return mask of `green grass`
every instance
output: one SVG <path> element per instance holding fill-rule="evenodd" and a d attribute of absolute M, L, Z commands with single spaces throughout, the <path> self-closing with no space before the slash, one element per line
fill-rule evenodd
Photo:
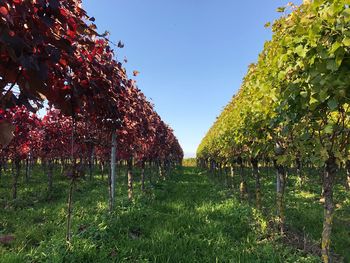
<path fill-rule="evenodd" d="M 271 238 L 268 227 L 268 215 L 273 213 L 273 182 L 267 177 L 263 179 L 263 190 L 270 192 L 269 199 L 265 193 L 264 198 L 265 211 L 263 215 L 255 210 L 252 204 L 239 202 L 236 191 L 225 188 L 221 181 L 206 175 L 195 168 L 178 169 L 165 181 L 158 182 L 152 186 L 148 185 L 147 191 L 144 195 L 139 191 L 140 185 L 135 183 L 135 201 L 131 203 L 127 201 L 125 170 L 118 179 L 116 213 L 108 214 L 107 191 L 107 182 L 98 175 L 90 182 L 89 180 L 78 182 L 74 197 L 73 242 L 69 247 L 65 242 L 65 215 L 68 181 L 55 174 L 53 193 L 49 198 L 46 191 L 46 178 L 37 166 L 28 185 L 21 181 L 18 201 L 10 201 L 10 181 L 7 174 L 0 187 L 0 235 L 11 234 L 15 236 L 14 242 L 8 245 L 0 245 L 0 262 L 223 262 L 320 262 L 319 258 L 305 253 L 282 243 L 276 238 Z M 296 229 L 303 231 L 315 239 L 319 238 L 322 225 L 322 207 L 315 202 L 315 193 L 319 189 L 302 189 L 288 194 L 287 223 Z M 349 243 L 348 229 L 345 223 L 341 224 L 339 220 L 349 223 L 349 203 L 344 203 L 337 213 L 345 216 L 336 218 L 335 232 L 334 237 L 340 239 L 335 243 L 336 252 L 348 258 L 346 247 Z M 350 200 L 343 192 L 343 199 Z"/>

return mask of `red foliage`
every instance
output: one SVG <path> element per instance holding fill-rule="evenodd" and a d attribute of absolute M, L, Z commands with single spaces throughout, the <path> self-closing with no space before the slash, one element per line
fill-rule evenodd
<path fill-rule="evenodd" d="M 127 159 L 133 157 L 140 161 L 149 160 L 163 161 L 168 160 L 181 160 L 183 156 L 182 150 L 172 131 L 160 118 L 146 98 L 136 86 L 133 80 L 128 80 L 126 73 L 121 64 L 114 59 L 114 54 L 105 36 L 97 33 L 93 21 L 81 7 L 81 0 L 39 0 L 35 1 L 13 0 L 2 0 L 0 5 L 0 115 L 16 126 L 15 138 L 2 154 L 6 153 L 10 158 L 25 159 L 30 152 L 34 157 L 51 158 L 68 158 L 72 154 L 77 158 L 86 158 L 95 153 L 101 160 L 106 160 L 109 155 L 111 133 L 117 131 L 118 145 L 118 159 Z M 35 105 L 39 107 L 44 99 L 57 109 L 50 109 L 42 121 L 27 110 L 35 111 Z M 9 135 L 8 130 L 3 127 L 1 132 Z M 134 71 L 135 76 L 140 72 Z M 118 46 L 123 47 L 121 41 Z"/>
<path fill-rule="evenodd" d="M 36 115 L 29 112 L 26 108 L 22 106 L 23 107 L 16 107 L 7 111 L 4 116 L 6 120 L 10 120 L 15 127 L 14 138 L 8 146 L 3 150 L 3 154 L 5 154 L 10 158 L 14 160 L 21 160 L 26 159 L 31 150 L 37 143 L 38 138 L 35 134 L 40 132 L 41 124 L 40 120 L 36 116 Z"/>

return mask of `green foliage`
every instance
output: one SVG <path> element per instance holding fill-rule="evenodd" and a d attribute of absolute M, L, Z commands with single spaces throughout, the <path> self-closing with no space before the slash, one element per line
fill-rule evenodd
<path fill-rule="evenodd" d="M 337 0 L 315 1 L 309 0 L 297 7 L 292 4 L 287 8 L 279 8 L 278 12 L 283 12 L 283 16 L 272 25 L 273 38 L 266 42 L 257 62 L 250 66 L 238 93 L 224 109 L 199 146 L 197 152 L 198 162 L 201 167 L 211 167 L 216 163 L 222 164 L 233 163 L 238 160 L 248 163 L 251 159 L 262 161 L 271 160 L 280 167 L 293 167 L 298 161 L 311 164 L 315 167 L 326 167 L 323 184 L 325 189 L 324 226 L 322 238 L 323 258 L 324 262 L 329 262 L 329 248 L 333 214 L 333 181 L 336 174 L 337 166 L 349 159 L 350 149 L 350 50 L 349 46 L 350 28 L 350 8 L 348 0 Z M 277 201 L 279 221 L 283 232 L 284 217 L 283 208 L 283 187 L 277 189 L 282 192 Z"/>
<path fill-rule="evenodd" d="M 182 165 L 186 167 L 195 167 L 196 165 L 196 158 L 187 158 L 183 160 Z"/>
<path fill-rule="evenodd" d="M 198 159 L 210 159 L 219 162 L 226 162 L 238 157 L 248 159 L 252 157 L 256 158 L 275 157 L 274 145 L 278 144 L 283 150 L 283 156 L 277 157 L 279 164 L 290 165 L 294 161 L 297 154 L 305 161 L 309 161 L 320 167 L 332 155 L 336 157 L 338 164 L 348 158 L 350 126 L 350 91 L 349 87 L 350 79 L 348 72 L 350 65 L 350 51 L 349 44 L 350 32 L 349 19 L 350 9 L 348 3 L 344 0 L 331 1 L 306 1 L 299 7 L 289 5 L 290 12 L 285 12 L 285 7 L 277 9 L 285 14 L 272 25 L 273 35 L 272 40 L 265 43 L 264 49 L 259 56 L 257 63 L 251 65 L 238 93 L 225 108 L 198 147 L 197 153 Z"/>

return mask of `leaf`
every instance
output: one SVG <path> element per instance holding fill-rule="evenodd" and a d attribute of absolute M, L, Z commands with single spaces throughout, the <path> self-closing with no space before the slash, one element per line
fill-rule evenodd
<path fill-rule="evenodd" d="M 2 6 L 0 8 L 0 14 L 3 16 L 7 16 L 8 15 L 8 11 L 6 7 Z"/>
<path fill-rule="evenodd" d="M 305 58 L 306 56 L 307 51 L 306 50 L 302 45 L 300 45 L 296 47 L 295 50 L 295 51 L 300 57 Z"/>
<path fill-rule="evenodd" d="M 286 12 L 285 11 L 286 7 L 279 7 L 275 10 L 280 13 Z"/>
<path fill-rule="evenodd" d="M 271 22 L 266 22 L 268 23 L 265 23 L 264 27 L 267 28 L 269 28 L 271 26 Z"/>
<path fill-rule="evenodd" d="M 326 101 L 329 97 L 329 91 L 326 89 L 322 89 L 319 94 L 320 101 L 322 102 Z"/>
<path fill-rule="evenodd" d="M 343 61 L 344 57 L 344 53 L 342 52 L 337 52 L 338 54 L 336 55 L 335 62 L 338 69 L 341 65 Z"/>
<path fill-rule="evenodd" d="M 309 102 L 310 104 L 311 105 L 320 103 L 319 102 L 319 100 L 317 98 L 313 97 L 311 97 Z"/>
<path fill-rule="evenodd" d="M 280 71 L 278 74 L 278 79 L 280 80 L 284 80 L 286 75 L 286 72 L 284 71 Z"/>
<path fill-rule="evenodd" d="M 329 124 L 324 128 L 324 132 L 327 134 L 332 134 L 333 132 L 333 125 L 331 124 Z"/>
<path fill-rule="evenodd" d="M 136 70 L 133 71 L 133 76 L 135 76 L 135 77 L 139 75 L 140 72 Z"/>
<path fill-rule="evenodd" d="M 338 102 L 337 100 L 333 98 L 334 99 L 329 100 L 327 103 L 328 106 L 331 111 L 333 111 L 338 108 Z"/>
<path fill-rule="evenodd" d="M 14 136 L 15 126 L 6 121 L 1 121 L 0 124 L 0 147 L 5 148 L 10 143 Z"/>
<path fill-rule="evenodd" d="M 344 46 L 349 47 L 350 47 L 350 38 L 349 37 L 345 37 L 342 42 Z"/>
<path fill-rule="evenodd" d="M 335 42 L 332 46 L 330 50 L 330 54 L 334 54 L 338 49 L 341 45 L 341 43 L 339 42 Z"/>
<path fill-rule="evenodd" d="M 119 41 L 117 46 L 119 47 L 117 48 L 124 48 L 124 43 L 123 43 L 120 41 Z"/>
<path fill-rule="evenodd" d="M 324 149 L 323 147 L 318 151 L 320 152 L 320 156 L 321 156 L 323 162 L 328 159 L 328 155 L 329 156 L 327 151 L 325 147 Z"/>
<path fill-rule="evenodd" d="M 344 11 L 340 14 L 344 17 L 345 21 L 345 22 L 349 22 L 350 20 L 350 9 L 348 8 L 344 9 Z"/>
<path fill-rule="evenodd" d="M 330 59 L 327 61 L 327 65 L 326 67 L 328 70 L 335 71 L 339 68 L 338 67 L 335 59 Z"/>
<path fill-rule="evenodd" d="M 307 98 L 308 94 L 308 92 L 306 91 L 301 91 L 300 94 L 303 98 Z"/>

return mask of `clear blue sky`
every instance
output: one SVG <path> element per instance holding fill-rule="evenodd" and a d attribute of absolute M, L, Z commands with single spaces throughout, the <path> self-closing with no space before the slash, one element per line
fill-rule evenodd
<path fill-rule="evenodd" d="M 249 64 L 255 62 L 259 53 L 262 49 L 265 41 L 271 38 L 271 30 L 264 28 L 264 24 L 277 18 L 281 15 L 276 12 L 276 8 L 284 5 L 290 1 L 277 0 L 122 0 L 83 0 L 83 7 L 90 15 L 95 17 L 99 32 L 107 30 L 111 33 L 110 39 L 115 42 L 122 41 L 126 47 L 116 50 L 117 58 L 120 62 L 126 55 L 128 62 L 125 66 L 131 78 L 133 69 L 141 72 L 136 78 L 139 88 L 155 103 L 157 111 L 165 122 L 173 128 L 187 156 L 194 156 L 197 147 L 203 137 L 223 108 L 237 91 Z M 302 0 L 295 0 L 294 4 L 300 4 Z"/>

